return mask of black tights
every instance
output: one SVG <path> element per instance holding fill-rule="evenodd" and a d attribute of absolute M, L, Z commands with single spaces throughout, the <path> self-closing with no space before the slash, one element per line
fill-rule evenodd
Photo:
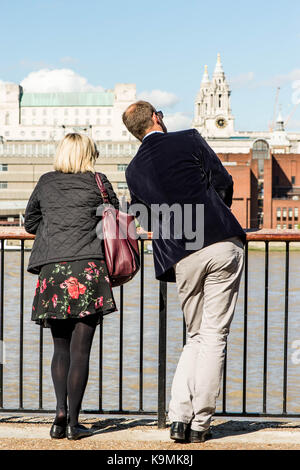
<path fill-rule="evenodd" d="M 90 351 L 97 322 L 97 315 L 92 315 L 79 319 L 51 320 L 51 331 L 54 343 L 54 352 L 51 365 L 51 372 L 54 385 L 57 402 L 55 424 L 66 424 L 67 418 L 67 398 L 69 407 L 69 423 L 72 427 L 78 424 L 78 418 L 84 393 L 88 379 Z"/>

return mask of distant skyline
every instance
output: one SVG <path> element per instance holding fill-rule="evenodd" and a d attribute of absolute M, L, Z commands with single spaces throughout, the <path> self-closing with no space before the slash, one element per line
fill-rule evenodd
<path fill-rule="evenodd" d="M 263 2 L 254 0 L 246 7 L 243 2 L 214 0 L 211 4 L 193 0 L 185 2 L 174 0 L 165 0 L 158 4 L 134 0 L 105 2 L 93 0 L 13 0 L 9 2 L 1 0 L 0 58 L 0 81 L 20 83 L 27 89 L 76 91 L 110 89 L 117 83 L 136 83 L 138 96 L 151 101 L 167 115 L 171 129 L 188 127 L 193 117 L 195 97 L 199 88 L 206 63 L 211 78 L 219 51 L 225 73 L 232 89 L 231 104 L 236 130 L 267 130 L 273 117 L 276 89 L 280 85 L 277 115 L 280 105 L 284 119 L 293 111 L 287 127 L 288 131 L 300 131 L 300 105 L 294 109 L 295 103 L 300 97 L 300 32 L 299 28 L 300 4 L 298 0 Z"/>

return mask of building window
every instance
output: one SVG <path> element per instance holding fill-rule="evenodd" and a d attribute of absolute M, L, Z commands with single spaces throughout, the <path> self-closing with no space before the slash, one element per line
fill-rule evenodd
<path fill-rule="evenodd" d="M 267 142 L 263 140 L 257 140 L 253 145 L 253 158 L 256 159 L 267 159 L 269 156 L 269 146 Z"/>
<path fill-rule="evenodd" d="M 277 208 L 277 221 L 281 220 L 281 208 Z"/>
<path fill-rule="evenodd" d="M 292 229 L 292 224 L 288 224 L 288 229 Z"/>
<path fill-rule="evenodd" d="M 128 165 L 129 164 L 118 164 L 118 171 L 125 171 Z"/>
<path fill-rule="evenodd" d="M 221 108 L 221 101 L 222 95 L 219 95 L 219 108 Z"/>
<path fill-rule="evenodd" d="M 295 224 L 294 227 L 295 230 L 298 230 L 299 228 L 298 224 Z"/>
<path fill-rule="evenodd" d="M 8 183 L 3 181 L 1 182 L 0 183 L 0 189 L 7 189 L 8 185 Z"/>
<path fill-rule="evenodd" d="M 285 229 L 287 228 L 286 224 L 283 224 L 282 228 Z"/>
<path fill-rule="evenodd" d="M 288 209 L 288 214 L 289 220 L 292 220 L 293 216 L 293 209 L 291 208 Z"/>
<path fill-rule="evenodd" d="M 281 229 L 281 224 L 277 224 L 277 229 Z"/>
<path fill-rule="evenodd" d="M 118 189 L 128 189 L 127 183 L 123 182 L 118 182 L 117 185 Z"/>
<path fill-rule="evenodd" d="M 294 220 L 297 221 L 298 221 L 298 207 L 294 208 Z"/>
<path fill-rule="evenodd" d="M 287 208 L 283 208 L 282 213 L 282 217 L 283 221 L 286 221 L 287 215 Z"/>
<path fill-rule="evenodd" d="M 296 180 L 295 176 L 292 176 L 291 179 L 291 184 L 294 185 L 295 185 L 295 180 Z"/>
<path fill-rule="evenodd" d="M 0 164 L 0 171 L 8 171 L 8 164 Z"/>
<path fill-rule="evenodd" d="M 5 118 L 5 125 L 9 125 L 10 124 L 9 119 L 9 113 L 6 113 Z"/>

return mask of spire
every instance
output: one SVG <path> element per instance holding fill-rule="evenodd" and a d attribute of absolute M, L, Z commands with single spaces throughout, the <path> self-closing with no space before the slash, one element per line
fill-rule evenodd
<path fill-rule="evenodd" d="M 220 74 L 224 75 L 224 73 L 223 66 L 222 66 L 220 53 L 218 53 L 217 57 L 217 61 L 216 66 L 214 71 L 214 75 L 220 75 Z"/>
<path fill-rule="evenodd" d="M 210 83 L 210 81 L 208 73 L 208 67 L 206 64 L 205 67 L 204 72 L 201 85 L 206 85 Z"/>
<path fill-rule="evenodd" d="M 286 130 L 284 128 L 284 120 L 282 116 L 281 110 L 281 106 L 280 109 L 276 122 L 276 130 L 278 131 L 282 131 Z"/>

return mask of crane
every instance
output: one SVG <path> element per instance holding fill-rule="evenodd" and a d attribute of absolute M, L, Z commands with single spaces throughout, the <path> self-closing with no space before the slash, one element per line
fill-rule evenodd
<path fill-rule="evenodd" d="M 300 102 L 299 102 L 295 104 L 291 112 L 288 116 L 285 122 L 285 126 L 287 125 L 290 119 L 294 114 L 296 110 L 300 103 Z"/>
<path fill-rule="evenodd" d="M 278 102 L 279 95 L 280 89 L 280 87 L 277 87 L 276 92 L 275 102 L 274 107 L 273 119 L 270 128 L 270 132 L 272 132 L 274 128 L 276 119 L 276 114 Z"/>

